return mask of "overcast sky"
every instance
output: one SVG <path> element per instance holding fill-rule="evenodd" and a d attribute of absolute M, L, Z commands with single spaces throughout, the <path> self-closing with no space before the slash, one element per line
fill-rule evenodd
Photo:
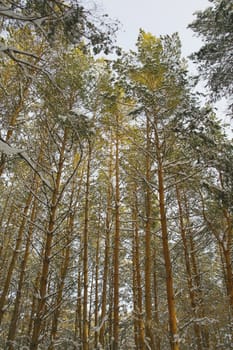
<path fill-rule="evenodd" d="M 194 19 L 193 13 L 198 10 L 202 10 L 211 5 L 211 3 L 207 0 L 96 0 L 97 4 L 101 7 L 104 12 L 108 13 L 111 18 L 116 18 L 122 23 L 122 27 L 118 35 L 118 44 L 126 50 L 133 49 L 138 36 L 139 30 L 141 28 L 157 36 L 179 32 L 182 43 L 182 51 L 184 56 L 186 56 L 198 49 L 201 44 L 200 39 L 195 38 L 193 32 L 189 29 L 187 29 L 187 25 L 191 23 Z"/>

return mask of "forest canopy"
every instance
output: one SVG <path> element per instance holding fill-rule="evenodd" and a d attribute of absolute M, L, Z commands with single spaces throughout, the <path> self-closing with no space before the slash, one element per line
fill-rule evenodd
<path fill-rule="evenodd" d="M 232 23 L 233 1 L 214 0 L 206 10 L 197 12 L 190 28 L 205 39 L 203 45 L 192 57 L 211 90 L 208 102 L 203 103 L 188 71 L 187 60 L 182 57 L 179 34 L 156 36 L 143 29 L 139 31 L 135 49 L 127 52 L 116 46 L 115 37 L 118 24 L 105 15 L 93 12 L 78 1 L 7 1 L 0 1 L 0 214 L 0 348 L 10 350 L 22 349 L 39 350 L 118 350 L 122 349 L 153 350 L 196 350 L 215 349 L 230 350 L 232 346 L 233 288 L 232 244 L 233 226 L 233 146 L 219 115 L 212 102 L 222 97 L 229 99 L 230 111 L 232 91 Z"/>

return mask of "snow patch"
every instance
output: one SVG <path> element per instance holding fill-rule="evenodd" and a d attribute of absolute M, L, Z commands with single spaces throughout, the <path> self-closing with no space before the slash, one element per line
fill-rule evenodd
<path fill-rule="evenodd" d="M 22 152 L 22 150 L 10 146 L 5 142 L 1 140 L 0 141 L 0 151 L 7 155 L 11 155 L 18 154 Z"/>

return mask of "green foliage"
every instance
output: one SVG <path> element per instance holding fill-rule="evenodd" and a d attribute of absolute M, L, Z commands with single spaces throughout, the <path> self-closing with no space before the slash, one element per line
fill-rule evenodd
<path fill-rule="evenodd" d="M 128 81 L 123 82 L 124 86 L 129 93 L 138 101 L 139 105 L 142 104 L 145 111 L 152 114 L 156 113 L 158 118 L 172 115 L 184 98 L 184 92 L 187 84 L 185 76 L 186 70 L 185 64 L 181 58 L 180 43 L 179 37 L 176 33 L 171 36 L 166 36 L 157 38 L 150 33 L 147 33 L 141 30 L 137 42 L 137 52 L 131 52 L 131 55 L 122 58 L 125 65 L 125 70 L 118 66 L 120 73 L 124 72 L 128 77 Z"/>
<path fill-rule="evenodd" d="M 119 49 L 114 44 L 114 35 L 118 28 L 117 24 L 107 18 L 107 15 L 95 17 L 90 11 L 82 6 L 79 1 L 66 1 L 58 0 L 54 1 L 48 0 L 44 0 L 34 1 L 29 0 L 25 1 L 4 1 L 3 5 L 0 9 L 0 13 L 4 19 L 1 24 L 1 29 L 4 34 L 4 38 L 11 35 L 12 28 L 30 29 L 35 35 L 34 42 L 45 41 L 51 48 L 56 49 L 58 44 L 69 45 L 79 45 L 83 42 L 83 50 L 91 50 L 95 54 L 102 52 L 106 54 L 115 49 L 119 53 Z M 9 57 L 17 62 L 17 52 L 14 47 L 10 47 L 12 52 L 8 51 L 6 46 L 3 52 Z M 34 53 L 29 50 L 23 53 L 23 58 L 33 57 Z"/>
<path fill-rule="evenodd" d="M 24 64 L 16 64 L 7 54 L 1 57 L 1 88 L 0 93 L 1 139 L 23 150 L 33 168 L 16 155 L 1 157 L 9 162 L 3 169 L 0 185 L 0 259 L 1 285 L 4 286 L 21 223 L 25 217 L 21 246 L 17 251 L 17 263 L 14 267 L 5 303 L 0 344 L 4 348 L 16 298 L 20 273 L 24 272 L 17 327 L 16 347 L 29 346 L 30 340 L 28 329 L 36 311 L 32 306 L 41 300 L 38 281 L 41 277 L 43 263 L 49 261 L 45 298 L 46 306 L 41 316 L 43 320 L 40 339 L 42 348 L 48 348 L 53 317 L 58 310 L 58 330 L 54 339 L 54 348 L 82 346 L 82 316 L 84 280 L 83 275 L 88 272 L 88 278 L 89 338 L 91 348 L 99 326 L 105 326 L 105 348 L 110 348 L 112 320 L 113 266 L 115 209 L 119 204 L 120 224 L 120 276 L 120 347 L 135 348 L 134 322 L 140 316 L 145 326 L 145 288 L 144 281 L 146 206 L 147 189 L 150 191 L 152 248 L 151 255 L 152 330 L 161 342 L 161 350 L 170 348 L 167 324 L 166 280 L 161 235 L 157 171 L 159 165 L 163 165 L 164 187 L 169 242 L 182 348 L 196 350 L 196 336 L 193 325 L 199 325 L 214 343 L 208 348 L 221 348 L 220 343 L 227 347 L 230 342 L 224 339 L 229 335 L 229 306 L 225 289 L 225 263 L 219 249 L 219 242 L 224 246 L 228 228 L 226 219 L 232 215 L 233 169 L 233 148 L 222 132 L 221 124 L 209 106 L 200 109 L 197 96 L 191 90 L 186 71 L 186 63 L 181 57 L 179 38 L 177 34 L 158 37 L 140 30 L 135 52 L 125 53 L 122 58 L 111 61 L 102 58 L 94 59 L 92 52 L 100 49 L 105 42 L 93 37 L 97 27 L 92 27 L 85 16 L 90 15 L 75 1 L 6 1 L 15 15 L 50 17 L 41 22 L 41 28 L 35 28 L 35 21 L 8 19 L 4 23 L 9 27 L 6 42 L 19 50 L 32 51 L 41 58 L 38 67 L 45 68 L 50 76 L 45 77 L 32 67 L 26 69 Z M 105 262 L 107 261 L 107 310 L 104 320 L 100 317 L 102 305 L 102 290 Z M 119 147 L 120 201 L 115 203 L 116 139 Z M 88 271 L 83 269 L 83 231 L 88 226 Z M 46 239 L 50 234 L 54 236 L 50 256 L 44 257 Z M 87 163 L 91 148 L 90 187 L 87 204 Z M 21 266 L 27 242 L 29 247 L 25 270 Z M 142 292 L 142 309 L 140 315 L 137 304 L 138 291 Z M 181 235 L 181 213 L 186 244 L 185 248 Z M 180 192 L 181 212 L 177 203 L 176 185 Z M 138 237 L 137 265 L 135 261 L 136 228 Z M 26 201 L 31 192 L 32 199 L 25 216 Z M 136 283 L 136 269 L 141 275 L 141 286 Z M 196 307 L 190 301 L 190 292 L 194 292 Z M 186 259 L 190 260 L 190 276 L 186 270 Z M 56 49 L 50 48 L 47 39 L 52 40 Z M 56 303 L 60 287 L 62 291 L 61 299 Z M 30 56 L 27 63 L 35 63 L 36 59 Z M 48 232 L 48 222 L 52 222 L 53 230 Z M 75 331 L 75 320 L 79 322 L 77 335 Z M 57 215 L 50 219 L 55 206 Z M 97 310 L 97 325 L 93 318 Z M 64 264 L 67 258 L 67 267 L 64 273 Z M 214 231 L 208 221 L 215 226 Z M 191 281 L 193 289 L 189 290 Z"/>
<path fill-rule="evenodd" d="M 223 96 L 226 97 L 231 97 L 233 92 L 232 68 L 233 62 L 233 57 L 232 53 L 233 45 L 233 0 L 224 0 L 218 1 L 214 0 L 212 6 L 203 11 L 196 12 L 196 18 L 194 22 L 189 25 L 189 26 L 204 42 L 200 50 L 192 55 L 191 57 L 199 66 L 200 71 L 202 75 L 207 81 L 208 85 L 211 89 L 213 98 L 217 99 Z"/>

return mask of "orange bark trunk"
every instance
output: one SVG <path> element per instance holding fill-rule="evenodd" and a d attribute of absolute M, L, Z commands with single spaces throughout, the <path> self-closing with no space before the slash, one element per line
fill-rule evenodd
<path fill-rule="evenodd" d="M 115 226 L 114 249 L 114 255 L 113 259 L 114 263 L 114 280 L 113 284 L 114 290 L 114 295 L 113 318 L 113 350 L 119 350 L 119 263 L 120 241 L 120 216 L 119 211 L 120 201 L 119 178 L 119 133 L 118 129 L 119 125 L 119 117 L 117 114 L 116 119 L 116 123 L 117 127 L 116 134 L 115 157 L 115 179 L 116 183 L 115 192 Z"/>
<path fill-rule="evenodd" d="M 40 332 L 41 332 L 42 325 L 46 304 L 46 294 L 48 285 L 48 281 L 50 262 L 50 258 L 52 251 L 53 236 L 55 224 L 58 205 L 57 201 L 59 194 L 59 189 L 60 185 L 64 161 L 65 148 L 67 137 L 67 129 L 65 129 L 61 146 L 59 158 L 59 162 L 53 191 L 51 201 L 49 216 L 49 220 L 46 237 L 44 252 L 43 262 L 41 275 L 40 280 L 38 303 L 35 317 L 33 326 L 33 330 L 30 347 L 30 350 L 38 350 Z"/>
<path fill-rule="evenodd" d="M 158 176 L 159 196 L 159 200 L 160 216 L 162 235 L 163 251 L 165 264 L 166 276 L 166 281 L 167 297 L 169 317 L 169 324 L 171 340 L 171 350 L 179 350 L 178 331 L 175 304 L 173 285 L 173 281 L 172 268 L 170 254 L 168 237 L 167 222 L 165 206 L 164 186 L 163 173 L 163 169 L 161 159 L 158 159 Z"/>

